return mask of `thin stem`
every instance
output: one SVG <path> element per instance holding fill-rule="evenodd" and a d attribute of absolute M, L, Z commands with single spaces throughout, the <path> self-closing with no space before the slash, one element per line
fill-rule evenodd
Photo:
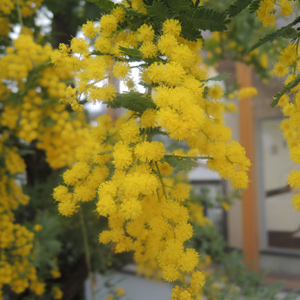
<path fill-rule="evenodd" d="M 170 154 L 166 154 L 165 157 L 172 157 L 181 158 L 185 159 L 183 158 L 199 159 L 205 159 L 205 160 L 209 159 L 213 159 L 213 157 L 209 156 L 182 156 Z"/>
<path fill-rule="evenodd" d="M 296 47 L 296 56 L 298 56 L 299 41 L 299 37 L 297 38 Z M 295 77 L 296 74 L 297 60 L 297 58 L 294 64 L 294 68 L 293 73 Z"/>
<path fill-rule="evenodd" d="M 234 162 L 230 160 L 228 156 L 227 155 L 225 156 L 228 161 L 232 164 L 234 163 Z"/>
<path fill-rule="evenodd" d="M 94 288 L 94 281 L 92 268 L 91 259 L 88 241 L 86 226 L 85 224 L 84 217 L 81 206 L 79 209 L 79 213 L 81 226 L 83 236 L 83 240 L 85 252 L 85 256 L 88 272 L 88 276 L 90 280 L 92 295 L 93 300 L 96 300 L 96 296 Z"/>
<path fill-rule="evenodd" d="M 208 136 L 208 134 L 201 129 L 201 131 L 211 142 L 215 142 Z"/>
<path fill-rule="evenodd" d="M 19 0 L 16 0 L 17 10 L 18 18 L 21 28 L 21 33 L 23 33 L 24 26 L 22 17 L 20 4 Z"/>
<path fill-rule="evenodd" d="M 157 162 L 155 162 L 155 163 L 159 177 L 160 181 L 162 185 L 163 193 L 167 201 L 167 196 L 164 184 L 162 178 L 159 168 Z"/>

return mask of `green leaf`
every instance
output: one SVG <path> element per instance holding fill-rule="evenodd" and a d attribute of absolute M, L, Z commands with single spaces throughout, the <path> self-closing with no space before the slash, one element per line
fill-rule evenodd
<path fill-rule="evenodd" d="M 286 34 L 290 32 L 290 30 L 292 27 L 300 22 L 300 17 L 297 17 L 294 21 L 287 25 L 283 27 L 272 33 L 268 34 L 264 37 L 261 39 L 246 52 L 246 54 L 250 53 L 250 52 L 268 42 L 271 42 L 279 38 L 280 37 L 285 37 Z"/>
<path fill-rule="evenodd" d="M 169 0 L 167 1 L 168 3 L 170 8 L 175 15 L 178 14 L 185 12 L 186 10 L 190 9 L 191 5 L 191 1 L 187 0 Z"/>
<path fill-rule="evenodd" d="M 189 170 L 198 166 L 197 160 L 200 158 L 196 157 L 178 156 L 176 155 L 165 155 L 164 157 L 164 161 L 168 163 L 173 167 L 178 170 L 182 170 L 185 171 Z"/>
<path fill-rule="evenodd" d="M 161 130 L 161 127 L 155 127 L 153 128 L 145 128 L 141 129 L 141 134 L 142 136 L 145 132 L 147 135 L 147 140 L 150 141 L 152 140 L 153 136 L 158 135 L 167 135 L 167 133 L 166 132 Z"/>
<path fill-rule="evenodd" d="M 205 80 L 201 80 L 204 82 L 213 81 L 222 81 L 227 79 L 231 77 L 229 76 L 232 74 L 226 73 L 223 73 L 219 74 L 215 76 L 209 78 Z"/>
<path fill-rule="evenodd" d="M 271 104 L 272 107 L 275 107 L 278 103 L 279 99 L 286 93 L 288 92 L 293 88 L 297 86 L 300 82 L 300 75 L 298 75 L 295 79 L 285 86 L 283 90 L 282 90 L 275 95 L 274 100 Z"/>
<path fill-rule="evenodd" d="M 130 60 L 137 61 L 142 60 L 142 57 L 143 55 L 141 51 L 137 49 L 127 48 L 120 46 L 119 48 L 122 54 L 124 54 L 130 57 Z"/>
<path fill-rule="evenodd" d="M 152 6 L 146 6 L 148 14 L 151 17 L 157 22 L 163 23 L 166 19 L 171 17 L 171 13 L 167 6 L 161 1 L 159 0 L 157 1 L 152 1 L 154 2 L 150 5 Z"/>
<path fill-rule="evenodd" d="M 251 4 L 253 0 L 237 0 L 232 4 L 231 4 L 227 10 L 226 10 L 229 16 L 232 17 L 236 16 L 237 15 L 242 11 L 249 5 Z"/>
<path fill-rule="evenodd" d="M 122 107 L 135 112 L 142 114 L 145 110 L 150 109 L 156 109 L 156 106 L 154 102 L 149 97 L 145 97 L 143 94 L 136 92 L 128 92 L 130 93 L 118 94 L 117 97 L 111 102 L 107 102 L 107 106 L 114 108 L 118 108 Z"/>
<path fill-rule="evenodd" d="M 187 20 L 192 20 L 195 26 L 195 27 L 201 30 L 220 31 L 222 31 L 227 30 L 226 23 L 227 25 L 230 21 L 231 20 L 227 19 L 227 14 L 221 11 L 201 6 L 196 9 L 193 9 L 194 13 L 191 17 L 187 16 Z"/>
<path fill-rule="evenodd" d="M 196 41 L 198 39 L 202 39 L 201 31 L 197 28 L 195 28 L 194 21 L 191 19 L 186 19 L 183 19 L 181 23 L 182 29 L 182 36 L 187 39 L 192 41 Z"/>
<path fill-rule="evenodd" d="M 98 55 L 96 56 L 106 55 L 115 56 L 113 54 L 109 53 L 104 53 L 100 51 L 96 50 L 92 51 L 89 55 Z"/>
<path fill-rule="evenodd" d="M 118 6 L 118 5 L 113 2 L 109 0 L 87 0 L 90 2 L 95 4 L 100 7 L 100 9 L 104 10 L 105 11 L 109 12 L 113 9 Z"/>
<path fill-rule="evenodd" d="M 105 151 L 98 153 L 98 155 L 102 155 L 109 154 L 113 153 L 113 150 L 109 150 Z"/>
<path fill-rule="evenodd" d="M 249 11 L 252 13 L 254 13 L 258 10 L 261 0 L 254 0 L 249 6 Z"/>
<path fill-rule="evenodd" d="M 291 28 L 287 30 L 286 30 L 282 36 L 284 38 L 290 39 L 294 39 L 298 37 L 299 33 L 296 29 L 292 28 Z"/>

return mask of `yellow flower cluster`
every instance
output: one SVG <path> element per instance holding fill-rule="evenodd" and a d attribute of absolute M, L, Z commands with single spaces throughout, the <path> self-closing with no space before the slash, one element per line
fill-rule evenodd
<path fill-rule="evenodd" d="M 31 15 L 41 6 L 42 0 L 19 0 L 18 2 L 13 0 L 1 0 L 0 7 L 0 15 L 4 15 L 9 16 L 12 12 L 14 9 L 18 9 L 17 4 L 19 1 L 20 9 L 21 13 L 23 17 L 27 17 Z"/>
<path fill-rule="evenodd" d="M 38 295 L 42 294 L 44 290 L 44 284 L 38 280 L 37 271 L 33 263 L 34 257 L 32 250 L 34 246 L 33 242 L 34 234 L 28 230 L 25 226 L 15 223 L 13 210 L 17 209 L 19 205 L 24 205 L 28 203 L 29 197 L 22 192 L 21 188 L 16 181 L 16 176 L 25 172 L 25 165 L 22 159 L 19 155 L 16 148 L 11 148 L 5 144 L 8 140 L 8 136 L 4 135 L 0 140 L 0 158 L 2 167 L 0 173 L 0 192 L 1 196 L 0 203 L 0 289 L 0 299 L 2 299 L 2 289 L 4 285 L 9 285 L 12 290 L 16 293 L 22 293 L 26 288 L 30 288 L 32 292 Z"/>
<path fill-rule="evenodd" d="M 181 291 L 193 295 L 197 294 L 204 282 L 204 278 L 198 269 L 200 263 L 198 254 L 194 249 L 184 248 L 184 242 L 192 237 L 193 229 L 189 222 L 189 210 L 186 205 L 189 194 L 189 186 L 166 177 L 173 170 L 168 164 L 160 162 L 166 153 L 163 144 L 159 142 L 145 140 L 145 136 L 140 136 L 138 123 L 131 118 L 128 122 L 125 118 L 118 120 L 114 126 L 108 115 L 98 118 L 98 126 L 92 129 L 90 140 L 86 141 L 85 146 L 78 149 L 77 156 L 79 161 L 69 170 L 64 173 L 63 177 L 65 184 L 54 189 L 54 197 L 59 203 L 59 210 L 62 215 L 70 216 L 77 211 L 81 202 L 90 201 L 97 197 L 97 211 L 99 215 L 108 218 L 109 228 L 100 234 L 100 243 L 113 243 L 115 252 L 119 253 L 133 250 L 135 254 L 135 259 L 138 263 L 151 270 L 160 269 L 164 279 L 170 282 L 183 279 L 185 273 L 193 277 L 201 276 L 201 282 L 192 280 L 190 287 Z M 201 211 L 194 216 L 203 222 L 204 218 Z M 113 136 L 110 143 L 104 142 Z"/>
<path fill-rule="evenodd" d="M 201 209 L 191 216 L 190 209 L 195 209 L 194 205 L 189 205 L 189 186 L 169 176 L 173 169 L 165 160 L 168 155 L 163 144 L 157 141 L 152 141 L 151 130 L 162 128 L 174 140 L 187 142 L 191 149 L 190 156 L 204 155 L 208 157 L 208 166 L 226 179 L 230 179 L 234 187 L 242 189 L 247 187 L 248 181 L 247 173 L 250 163 L 245 155 L 245 151 L 238 143 L 231 140 L 231 130 L 225 126 L 223 116 L 226 107 L 221 101 L 223 90 L 219 85 L 206 86 L 207 73 L 199 52 L 202 46 L 202 41 L 191 42 L 181 37 L 181 23 L 174 19 L 167 20 L 163 23 L 161 35 L 157 36 L 150 25 L 144 24 L 134 31 L 122 25 L 125 16 L 123 10 L 121 6 L 101 18 L 99 27 L 89 22 L 83 26 L 85 37 L 72 39 L 70 47 L 60 44 L 60 50 L 53 53 L 51 58 L 56 67 L 67 66 L 78 79 L 75 87 L 68 87 L 64 100 L 76 110 L 82 110 L 81 100 L 113 102 L 116 95 L 115 87 L 107 83 L 107 78 L 113 76 L 126 80 L 130 73 L 125 47 L 137 51 L 144 60 L 140 80 L 148 89 L 148 95 L 144 98 L 155 106 L 138 113 L 133 113 L 114 122 L 107 116 L 99 118 L 98 125 L 90 130 L 90 137 L 86 139 L 84 147 L 79 147 L 76 153 L 77 161 L 63 176 L 64 184 L 57 187 L 54 192 L 60 213 L 66 216 L 71 216 L 80 208 L 81 202 L 90 201 L 97 197 L 97 211 L 100 216 L 107 218 L 109 229 L 100 233 L 100 243 L 112 243 L 116 252 L 134 251 L 135 260 L 149 270 L 158 269 L 166 281 L 173 282 L 178 280 L 184 282 L 184 287 L 175 286 L 172 299 L 191 299 L 199 293 L 204 283 L 204 274 L 200 271 L 201 265 L 199 255 L 194 249 L 185 247 L 185 243 L 193 236 L 193 228 L 190 222 L 191 218 L 203 225 L 208 222 Z M 174 153 L 181 158 L 187 154 Z M 147 59 L 159 58 L 153 61 Z"/>
<path fill-rule="evenodd" d="M 29 143 L 36 144 L 39 149 L 45 151 L 47 163 L 54 169 L 72 165 L 75 159 L 75 148 L 82 144 L 88 134 L 86 121 L 83 115 L 77 115 L 66 110 L 65 105 L 59 104 L 57 99 L 65 95 L 66 85 L 64 81 L 70 78 L 70 72 L 65 68 L 54 67 L 48 62 L 52 51 L 51 46 L 47 45 L 43 46 L 35 43 L 31 35 L 20 34 L 11 47 L 6 47 L 6 54 L 0 58 L 0 99 L 2 109 L 0 119 L 2 129 L 0 141 L 0 157 L 1 161 L 0 182 L 0 237 L 0 292 L 5 285 L 15 292 L 20 293 L 28 289 L 37 295 L 42 295 L 46 287 L 39 277 L 34 263 L 36 248 L 33 232 L 29 231 L 26 227 L 16 223 L 14 216 L 14 211 L 20 204 L 24 205 L 28 203 L 29 197 L 23 194 L 19 174 L 22 174 L 21 178 L 25 177 L 25 164 L 23 158 L 18 154 L 19 149 L 13 145 L 18 141 L 26 147 Z M 52 294 L 56 300 L 62 298 L 62 291 L 57 287 L 53 287 Z M 51 274 L 55 278 L 61 277 L 58 269 L 54 269 Z M 38 224 L 33 228 L 36 232 L 41 231 L 42 227 Z"/>
<path fill-rule="evenodd" d="M 267 27 L 270 26 L 275 26 L 277 8 L 276 10 L 275 5 L 275 0 L 263 0 L 259 2 L 259 8 L 257 11 L 257 16 L 258 20 L 262 22 L 263 26 Z M 279 11 L 281 16 L 289 16 L 293 11 L 294 4 L 292 0 L 280 0 L 276 2 L 276 7 L 277 5 L 279 7 Z"/>
<path fill-rule="evenodd" d="M 47 161 L 52 168 L 60 168 L 67 165 L 70 166 L 74 160 L 74 150 L 84 139 L 86 134 L 84 117 L 75 118 L 66 110 L 64 105 L 58 105 L 56 98 L 64 97 L 66 86 L 63 81 L 70 77 L 70 72 L 65 68 L 61 68 L 53 67 L 47 62 L 52 52 L 51 46 L 48 45 L 42 46 L 34 42 L 31 36 L 21 34 L 14 42 L 13 47 L 7 47 L 7 55 L 0 58 L 0 78 L 2 82 L 14 82 L 17 86 L 20 92 L 19 93 L 26 90 L 26 94 L 21 96 L 12 94 L 11 85 L 2 85 L 0 89 L 0 98 L 4 106 L 4 110 L 1 116 L 1 124 L 6 127 L 12 132 L 20 138 L 29 143 L 35 140 L 39 140 L 38 147 L 46 152 L 46 157 Z M 28 78 L 29 74 L 41 67 L 39 77 L 35 79 L 34 86 L 27 90 L 26 85 L 32 82 L 32 78 Z M 44 92 L 37 92 L 36 86 Z"/>
<path fill-rule="evenodd" d="M 300 145 L 299 141 L 300 135 L 300 112 L 299 108 L 300 102 L 300 85 L 298 84 L 287 93 L 285 94 L 279 99 L 278 104 L 281 108 L 285 118 L 281 123 L 281 128 L 290 150 L 290 157 L 295 164 L 300 164 Z M 292 42 L 285 47 L 280 53 L 278 62 L 274 65 L 273 72 L 277 77 L 286 77 L 285 84 L 287 85 L 295 79 L 300 74 L 299 61 L 298 62 L 299 54 L 299 37 L 296 42 Z M 300 170 L 293 170 L 288 176 L 287 181 L 291 188 L 297 189 L 300 187 L 299 183 L 300 175 Z M 290 15 L 293 11 L 293 4 L 287 0 L 282 0 L 277 3 L 281 9 L 281 15 Z M 292 200 L 292 205 L 296 210 L 300 211 L 300 194 L 295 194 Z M 268 13 L 264 13 L 263 18 L 259 18 L 265 26 L 272 25 L 267 22 L 268 17 Z M 260 5 L 266 7 L 268 2 L 270 7 L 272 1 L 267 1 L 263 0 Z"/>
<path fill-rule="evenodd" d="M 238 99 L 240 100 L 252 97 L 256 95 L 258 94 L 256 93 L 258 93 L 256 88 L 252 87 L 246 87 L 248 88 L 243 88 L 238 91 Z"/>
<path fill-rule="evenodd" d="M 231 130 L 224 125 L 223 114 L 225 110 L 225 106 L 220 100 L 223 94 L 222 88 L 217 85 L 208 88 L 208 96 L 204 95 L 204 85 L 202 81 L 208 77 L 199 54 L 202 45 L 201 41 L 191 42 L 180 37 L 181 27 L 180 23 L 175 19 L 167 20 L 163 25 L 163 34 L 155 39 L 154 31 L 151 26 L 144 24 L 136 31 L 120 30 L 116 31 L 117 25 L 122 22 L 115 17 L 116 13 L 114 9 L 111 14 L 101 19 L 94 47 L 104 55 L 89 55 L 90 42 L 88 36 L 84 39 L 72 39 L 70 50 L 66 45 L 60 45 L 60 50 L 52 54 L 52 60 L 58 67 L 68 64 L 78 79 L 75 89 L 68 86 L 65 100 L 76 110 L 81 110 L 82 106 L 79 102 L 84 94 L 87 101 L 103 100 L 107 102 L 113 101 L 116 94 L 115 88 L 109 84 L 104 84 L 99 87 L 97 83 L 105 81 L 111 69 L 113 74 L 122 79 L 129 75 L 129 67 L 126 61 L 126 56 L 120 52 L 119 46 L 127 48 L 136 48 L 143 53 L 143 57 L 150 57 L 143 50 L 146 43 L 156 50 L 152 53 L 165 56 L 167 61 L 151 63 L 148 68 L 144 67 L 141 80 L 147 85 L 154 86 L 152 99 L 157 106 L 157 110 L 146 110 L 141 118 L 143 121 L 150 118 L 151 127 L 158 126 L 164 127 L 170 137 L 179 141 L 186 140 L 191 148 L 199 149 L 199 153 L 213 157 L 208 164 L 212 169 L 218 171 L 222 177 L 232 180 L 232 184 L 239 189 L 246 188 L 248 183 L 247 171 L 251 162 L 246 159 L 244 150 L 231 141 Z M 125 62 L 114 62 L 114 57 Z M 230 151 L 234 152 L 235 156 L 230 159 Z M 92 28 L 90 21 L 84 27 Z M 220 153 L 219 148 L 223 149 Z"/>

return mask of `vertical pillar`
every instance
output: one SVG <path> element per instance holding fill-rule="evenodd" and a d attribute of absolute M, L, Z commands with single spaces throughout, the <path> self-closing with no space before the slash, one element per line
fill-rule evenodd
<path fill-rule="evenodd" d="M 239 102 L 239 121 L 240 139 L 241 145 L 245 148 L 247 156 L 250 160 L 252 164 L 249 173 L 249 180 L 250 180 L 248 189 L 243 192 L 242 197 L 242 227 L 243 249 L 246 256 L 245 258 L 245 262 L 251 262 L 253 269 L 259 269 L 259 242 L 258 221 L 257 200 L 256 185 L 255 166 L 256 162 L 255 149 L 255 125 L 253 104 L 250 97 Z M 237 62 L 236 65 L 237 80 L 240 88 L 243 88 L 252 86 L 252 69 L 243 63 Z"/>

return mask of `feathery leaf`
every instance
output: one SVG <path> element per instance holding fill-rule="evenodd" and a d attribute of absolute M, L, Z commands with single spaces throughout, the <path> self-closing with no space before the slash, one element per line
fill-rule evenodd
<path fill-rule="evenodd" d="M 211 157 L 193 157 L 187 156 L 169 155 L 165 155 L 163 160 L 168 163 L 173 167 L 177 169 L 178 170 L 182 170 L 186 171 L 198 166 L 198 164 L 197 160 L 202 159 L 211 159 Z"/>
<path fill-rule="evenodd" d="M 117 97 L 111 102 L 106 102 L 107 106 L 114 108 L 118 108 L 122 107 L 129 110 L 142 114 L 145 110 L 150 109 L 155 109 L 156 107 L 155 103 L 151 100 L 151 98 L 146 97 L 142 94 L 137 92 L 128 92 L 130 93 L 118 94 Z"/>
<path fill-rule="evenodd" d="M 149 16 L 153 18 L 156 22 L 163 23 L 166 19 L 171 17 L 171 13 L 167 6 L 161 1 L 159 0 L 157 1 L 153 1 L 152 5 L 146 6 L 147 11 Z"/>
<path fill-rule="evenodd" d="M 228 73 L 222 73 L 220 74 L 219 74 L 215 76 L 209 78 L 205 80 L 201 80 L 204 82 L 211 81 L 222 81 L 227 79 L 230 78 L 230 74 Z"/>
<path fill-rule="evenodd" d="M 187 13 L 187 20 L 192 20 L 195 26 L 195 27 L 201 30 L 219 31 L 223 31 L 227 29 L 226 24 L 227 24 L 231 21 L 227 18 L 227 14 L 221 11 L 201 6 L 196 9 L 193 9 L 194 13 L 189 17 Z"/>
<path fill-rule="evenodd" d="M 95 4 L 100 7 L 100 9 L 104 10 L 105 11 L 109 12 L 113 9 L 118 6 L 118 5 L 113 2 L 109 0 L 87 0 L 90 2 Z"/>
<path fill-rule="evenodd" d="M 300 22 L 300 17 L 297 17 L 294 21 L 287 25 L 281 28 L 276 31 L 266 35 L 266 36 L 261 39 L 246 52 L 246 54 L 250 53 L 250 52 L 264 44 L 268 42 L 271 42 L 279 38 L 280 37 L 285 37 L 287 33 L 289 33 L 292 27 Z"/>
<path fill-rule="evenodd" d="M 252 13 L 256 12 L 258 10 L 261 0 L 254 0 L 249 6 L 249 11 Z"/>
<path fill-rule="evenodd" d="M 232 4 L 231 4 L 227 10 L 226 10 L 229 16 L 232 17 L 236 16 L 237 15 L 242 11 L 249 5 L 251 4 L 253 0 L 237 0 Z"/>
<path fill-rule="evenodd" d="M 271 104 L 272 107 L 275 107 L 278 103 L 280 99 L 284 94 L 288 92 L 293 88 L 297 86 L 300 82 L 300 75 L 298 75 L 295 79 L 285 86 L 283 90 L 282 90 L 275 95 L 274 100 Z"/>

